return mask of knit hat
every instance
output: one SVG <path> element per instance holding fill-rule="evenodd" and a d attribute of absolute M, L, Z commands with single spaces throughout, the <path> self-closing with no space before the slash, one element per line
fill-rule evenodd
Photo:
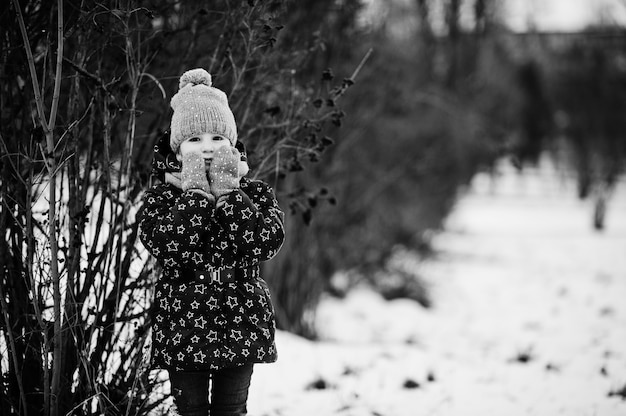
<path fill-rule="evenodd" d="M 207 133 L 220 134 L 227 138 L 234 147 L 237 140 L 237 129 L 233 113 L 229 108 L 227 96 L 223 91 L 213 87 L 211 75 L 205 70 L 201 68 L 186 71 L 181 77 L 179 83 L 179 91 L 171 98 L 171 106 L 174 111 L 171 121 L 170 147 L 174 152 L 178 152 L 180 144 L 185 140 L 196 135 Z"/>

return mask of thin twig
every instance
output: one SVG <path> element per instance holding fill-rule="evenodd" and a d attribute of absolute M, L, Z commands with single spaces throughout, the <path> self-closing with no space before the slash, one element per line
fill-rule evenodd
<path fill-rule="evenodd" d="M 350 80 L 355 81 L 359 73 L 370 56 L 373 52 L 373 48 L 370 48 L 366 53 L 355 70 L 354 70 L 352 74 L 349 78 Z"/>
<path fill-rule="evenodd" d="M 167 98 L 167 95 L 163 86 L 162 85 L 155 76 L 149 73 L 143 72 L 139 74 L 140 77 L 144 77 L 144 76 L 149 78 L 156 84 L 160 91 L 162 95 L 162 98 L 165 99 Z"/>
<path fill-rule="evenodd" d="M 87 78 L 91 80 L 95 83 L 101 88 L 109 95 L 111 94 L 103 80 L 99 77 L 95 75 L 90 73 L 80 66 L 67 58 L 63 58 L 63 61 L 67 63 L 77 72 Z"/>
<path fill-rule="evenodd" d="M 19 0 L 13 0 L 14 7 L 18 18 L 18 22 L 24 43 L 24 47 L 27 57 L 35 101 L 37 108 L 37 114 L 40 125 L 46 135 L 48 131 L 48 125 L 45 120 L 45 115 L 43 103 L 33 56 L 24 20 L 19 2 Z"/>
<path fill-rule="evenodd" d="M 0 280 L 0 304 L 7 329 L 6 333 L 8 336 L 10 345 L 11 355 L 15 369 L 17 382 L 20 396 L 20 404 L 21 410 L 25 416 L 28 414 L 28 408 L 25 394 L 22 379 L 21 367 L 18 361 L 16 345 L 11 322 L 8 315 L 8 307 L 3 289 L 3 285 Z"/>
<path fill-rule="evenodd" d="M 62 67 L 64 47 L 63 24 L 63 0 L 58 0 L 57 21 L 57 57 L 55 75 L 54 88 L 50 113 L 48 123 L 49 130 L 53 131 L 56 123 L 56 118 L 60 96 L 60 91 L 62 79 Z"/>

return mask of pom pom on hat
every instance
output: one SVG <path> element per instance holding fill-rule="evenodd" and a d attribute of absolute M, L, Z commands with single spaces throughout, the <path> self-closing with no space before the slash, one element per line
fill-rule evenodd
<path fill-rule="evenodd" d="M 212 78 L 210 74 L 205 70 L 201 68 L 197 68 L 186 72 L 180 77 L 179 84 L 179 90 L 183 88 L 188 84 L 197 85 L 205 85 L 211 88 L 212 84 Z"/>
<path fill-rule="evenodd" d="M 233 147 L 237 141 L 237 129 L 234 116 L 229 106 L 227 97 L 224 92 L 212 86 L 212 77 L 207 71 L 201 68 L 186 71 L 179 79 L 179 91 L 171 98 L 171 106 L 174 111 L 171 122 L 170 146 L 174 152 L 178 151 L 180 144 L 187 139 L 205 133 L 220 134 L 227 138 Z"/>

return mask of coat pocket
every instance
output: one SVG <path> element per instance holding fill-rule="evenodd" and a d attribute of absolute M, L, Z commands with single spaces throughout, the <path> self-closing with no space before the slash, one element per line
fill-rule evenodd
<path fill-rule="evenodd" d="M 275 314 L 271 299 L 269 290 L 266 282 L 259 278 L 248 281 L 239 288 L 239 293 L 244 300 L 245 319 L 251 324 L 262 331 L 267 339 L 274 334 L 274 324 Z"/>

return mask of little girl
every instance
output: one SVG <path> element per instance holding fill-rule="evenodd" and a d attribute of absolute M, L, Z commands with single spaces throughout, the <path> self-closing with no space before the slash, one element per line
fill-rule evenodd
<path fill-rule="evenodd" d="M 274 310 L 267 285 L 259 274 L 259 263 L 270 259 L 279 251 L 284 239 L 283 214 L 270 187 L 263 182 L 249 180 L 243 176 L 248 172 L 247 164 L 235 146 L 237 142 L 237 127 L 224 92 L 212 86 L 210 74 L 201 68 L 183 73 L 179 83 L 179 90 L 171 101 L 173 111 L 169 146 L 173 155 L 157 162 L 165 180 L 146 191 L 139 215 L 140 239 L 162 267 L 162 274 L 157 281 L 152 316 L 153 326 L 152 367 L 168 369 L 175 403 L 182 416 L 222 416 L 247 414 L 246 402 L 254 363 L 276 361 Z M 155 153 L 155 160 L 163 156 Z"/>

